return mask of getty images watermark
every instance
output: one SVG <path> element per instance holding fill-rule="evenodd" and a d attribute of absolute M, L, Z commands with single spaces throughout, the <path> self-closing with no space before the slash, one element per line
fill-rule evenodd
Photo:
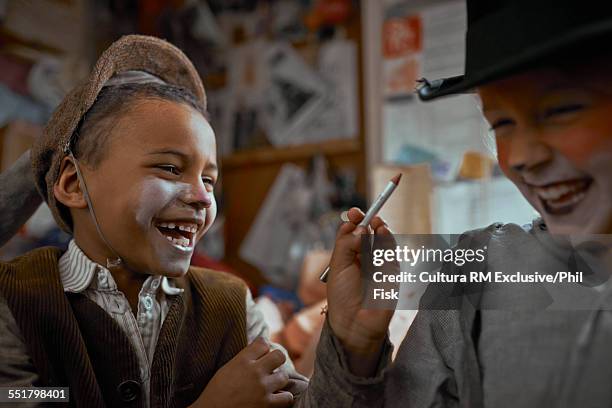
<path fill-rule="evenodd" d="M 460 235 L 400 235 L 381 237 L 363 236 L 361 260 L 364 289 L 364 308 L 422 309 L 451 309 L 463 307 L 467 299 L 473 307 L 491 309 L 592 309 L 601 306 L 597 300 L 607 293 L 612 256 L 610 236 L 602 235 L 586 237 L 539 235 L 518 232 L 509 237 L 502 237 L 486 231 Z"/>

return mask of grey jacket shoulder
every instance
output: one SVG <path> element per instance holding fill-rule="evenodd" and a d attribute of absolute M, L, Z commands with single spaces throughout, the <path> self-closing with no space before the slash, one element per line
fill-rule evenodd
<path fill-rule="evenodd" d="M 511 223 L 495 222 L 485 227 L 466 231 L 460 236 L 465 237 L 469 237 L 471 238 L 486 235 L 493 237 L 501 243 L 507 243 L 524 238 L 537 232 L 546 232 L 546 226 L 541 218 L 535 218 L 529 223 L 521 225 Z"/>
<path fill-rule="evenodd" d="M 477 352 L 477 341 L 479 326 L 478 310 L 482 286 L 467 284 L 439 284 L 434 287 L 429 287 L 422 299 L 419 311 L 398 351 L 395 361 L 386 373 L 385 400 L 385 407 L 482 407 L 483 400 L 480 369 Z M 504 249 L 513 248 L 518 243 L 528 241 L 540 224 L 541 220 L 534 220 L 531 224 L 523 227 L 515 224 L 494 223 L 486 227 L 464 232 L 458 239 L 457 246 L 464 249 L 491 248 L 496 252 L 504 253 Z M 443 273 L 462 273 L 455 264 L 449 263 L 443 267 Z M 487 268 L 489 261 L 488 256 L 485 261 L 477 265 L 473 263 L 465 266 Z"/>

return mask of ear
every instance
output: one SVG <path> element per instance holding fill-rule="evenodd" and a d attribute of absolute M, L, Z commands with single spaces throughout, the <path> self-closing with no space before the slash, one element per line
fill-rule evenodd
<path fill-rule="evenodd" d="M 66 156 L 63 159 L 60 165 L 60 174 L 54 186 L 54 196 L 59 202 L 70 208 L 81 209 L 87 208 L 87 203 L 83 194 L 74 163 L 70 157 Z"/>

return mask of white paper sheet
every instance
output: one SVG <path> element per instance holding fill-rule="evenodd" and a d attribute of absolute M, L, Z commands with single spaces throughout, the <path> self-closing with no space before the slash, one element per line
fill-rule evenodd
<path fill-rule="evenodd" d="M 304 170 L 294 164 L 285 164 L 281 169 L 275 181 L 269 191 L 247 235 L 243 241 L 239 252 L 242 259 L 258 268 L 271 282 L 284 287 L 290 286 L 297 281 L 297 277 L 301 264 L 301 258 L 299 258 L 299 265 L 295 265 L 292 246 L 298 233 L 308 218 L 308 206 L 311 201 L 311 192 L 306 185 L 306 175 Z"/>
<path fill-rule="evenodd" d="M 298 137 L 305 143 L 319 142 L 324 140 L 346 138 L 353 138 L 357 136 L 358 130 L 357 55 L 356 45 L 351 41 L 343 40 L 334 40 L 324 44 L 319 51 L 318 71 L 329 87 L 325 97 L 324 102 L 304 125 L 302 130 L 297 131 L 299 135 L 294 140 Z"/>
<path fill-rule="evenodd" d="M 328 91 L 326 83 L 311 67 L 306 64 L 291 46 L 285 43 L 275 43 L 268 46 L 264 55 L 267 78 L 265 97 L 265 105 L 264 122 L 270 142 L 278 146 L 304 143 L 303 130 L 315 118 L 317 114 L 324 106 Z"/>

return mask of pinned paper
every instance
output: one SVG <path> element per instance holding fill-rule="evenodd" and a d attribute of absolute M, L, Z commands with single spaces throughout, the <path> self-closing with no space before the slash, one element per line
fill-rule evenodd
<path fill-rule="evenodd" d="M 322 45 L 319 51 L 318 72 L 326 82 L 327 86 L 324 102 L 305 124 L 300 133 L 304 142 L 314 142 L 332 139 L 347 138 L 355 138 L 358 133 L 358 102 L 357 50 L 354 42 L 346 40 L 333 40 Z"/>
<path fill-rule="evenodd" d="M 307 65 L 290 45 L 285 43 L 277 43 L 270 46 L 265 54 L 265 62 L 267 74 L 265 122 L 268 138 L 275 145 L 288 145 L 304 143 L 302 130 L 316 117 L 317 113 L 324 107 L 328 92 L 325 81 L 311 67 Z"/>

